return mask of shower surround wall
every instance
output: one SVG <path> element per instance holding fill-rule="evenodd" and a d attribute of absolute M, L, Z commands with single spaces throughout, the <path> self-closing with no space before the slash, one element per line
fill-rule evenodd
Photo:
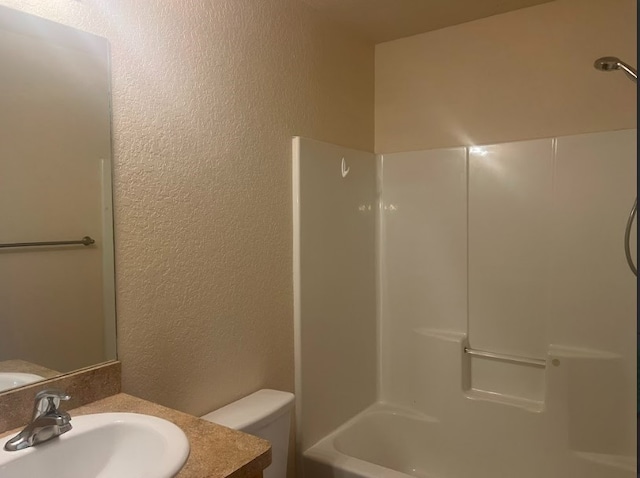
<path fill-rule="evenodd" d="M 379 276 L 378 395 L 371 395 L 371 370 L 362 359 L 376 360 L 370 343 L 375 314 L 365 303 L 367 297 L 343 284 L 371 284 L 371 267 L 349 260 L 342 250 L 360 251 L 363 262 L 371 245 L 370 228 L 355 227 L 364 219 L 353 213 L 373 189 L 373 174 L 357 172 L 360 183 L 345 183 L 340 176 L 340 158 L 348 153 L 338 147 L 306 141 L 296 151 L 301 166 L 298 217 L 301 256 L 297 299 L 299 431 L 306 478 L 350 477 L 488 478 L 493 476 L 620 478 L 635 477 L 635 279 L 626 266 L 622 244 L 626 218 L 635 194 L 636 160 L 636 129 L 499 144 L 381 155 L 378 160 L 379 200 Z M 470 356 L 464 348 L 542 360 L 540 365 Z"/>
<path fill-rule="evenodd" d="M 381 400 L 410 408 L 445 421 L 483 407 L 496 412 L 494 427 L 520 425 L 529 439 L 542 441 L 567 434 L 565 450 L 630 456 L 635 453 L 635 279 L 626 266 L 622 244 L 625 221 L 635 194 L 636 160 L 636 130 L 627 130 L 475 147 L 382 155 L 382 231 Z M 461 351 L 466 346 L 480 350 L 546 360 L 546 368 L 470 356 Z M 535 431 L 525 427 L 526 420 L 544 422 L 544 416 L 564 408 L 560 421 Z M 493 430 L 487 422 L 486 437 Z"/>
<path fill-rule="evenodd" d="M 306 449 L 348 419 L 376 401 L 377 373 L 375 238 L 376 192 L 375 158 L 373 153 L 358 151 L 300 137 L 293 139 L 294 294 L 294 305 L 296 344 L 296 414 L 298 449 Z"/>

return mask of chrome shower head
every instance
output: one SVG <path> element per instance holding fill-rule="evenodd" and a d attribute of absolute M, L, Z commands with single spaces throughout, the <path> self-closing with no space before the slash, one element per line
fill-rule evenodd
<path fill-rule="evenodd" d="M 632 81 L 637 82 L 637 72 L 634 68 L 622 61 L 616 57 L 604 57 L 597 59 L 594 63 L 594 67 L 601 71 L 609 71 L 622 70 Z"/>
<path fill-rule="evenodd" d="M 604 57 L 597 59 L 594 63 L 594 67 L 599 70 L 604 71 L 610 71 L 619 69 L 619 64 L 620 60 L 615 57 Z"/>

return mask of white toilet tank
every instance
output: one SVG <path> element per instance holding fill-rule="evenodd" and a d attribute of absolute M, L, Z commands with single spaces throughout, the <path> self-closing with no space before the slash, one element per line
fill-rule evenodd
<path fill-rule="evenodd" d="M 224 426 L 251 434 L 267 440 L 271 443 L 272 451 L 272 463 L 264 472 L 264 478 L 286 478 L 291 413 L 294 401 L 294 394 L 287 392 L 267 389 L 263 389 L 201 417 L 201 418 Z"/>

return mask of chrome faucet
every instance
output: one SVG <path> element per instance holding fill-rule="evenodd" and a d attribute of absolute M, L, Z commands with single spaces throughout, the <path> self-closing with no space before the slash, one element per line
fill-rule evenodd
<path fill-rule="evenodd" d="M 58 436 L 72 429 L 70 414 L 63 411 L 57 410 L 61 400 L 69 400 L 71 397 L 58 390 L 43 390 L 36 394 L 32 421 L 19 433 L 4 444 L 5 451 L 14 451 L 30 447 L 46 441 Z"/>

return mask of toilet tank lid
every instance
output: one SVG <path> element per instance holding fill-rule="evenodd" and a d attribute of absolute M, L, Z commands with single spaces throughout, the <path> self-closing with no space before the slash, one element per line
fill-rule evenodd
<path fill-rule="evenodd" d="M 293 405 L 294 397 L 292 393 L 268 389 L 263 389 L 207 414 L 200 418 L 237 430 L 244 430 L 248 428 L 257 428 L 269 422 L 274 420 L 291 409 Z"/>

